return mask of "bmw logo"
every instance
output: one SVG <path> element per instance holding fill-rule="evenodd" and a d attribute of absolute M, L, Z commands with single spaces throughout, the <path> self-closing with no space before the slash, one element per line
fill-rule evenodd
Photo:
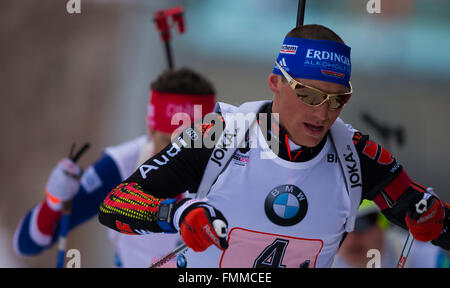
<path fill-rule="evenodd" d="M 186 268 L 187 264 L 186 257 L 182 254 L 177 257 L 177 268 Z"/>
<path fill-rule="evenodd" d="M 274 223 L 281 226 L 291 226 L 300 222 L 305 216 L 307 212 L 308 206 L 306 197 L 302 190 L 293 185 L 280 185 L 271 190 L 267 196 L 265 202 L 265 212 L 268 218 Z"/>

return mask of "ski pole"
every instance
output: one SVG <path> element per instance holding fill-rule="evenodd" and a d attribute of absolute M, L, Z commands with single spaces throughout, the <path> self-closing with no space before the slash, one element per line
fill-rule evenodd
<path fill-rule="evenodd" d="M 297 17 L 296 26 L 297 27 L 303 26 L 304 22 L 305 8 L 306 4 L 306 0 L 299 0 L 298 3 Z"/>
<path fill-rule="evenodd" d="M 58 250 L 56 268 L 63 268 L 66 249 L 67 247 L 67 235 L 69 228 L 69 223 L 71 211 L 71 200 L 70 200 L 63 203 L 62 213 L 62 217 L 60 223 L 60 227 L 58 239 Z M 75 164 L 81 156 L 91 145 L 87 143 L 74 155 L 73 155 L 75 144 L 72 145 L 69 157 Z"/>
<path fill-rule="evenodd" d="M 182 6 L 177 6 L 172 8 L 163 10 L 159 10 L 155 12 L 154 17 L 154 21 L 158 30 L 160 33 L 160 39 L 164 42 L 166 54 L 169 70 L 173 70 L 174 66 L 171 47 L 170 42 L 171 37 L 170 28 L 171 28 L 168 22 L 168 19 L 171 18 L 173 23 L 177 24 L 179 34 L 183 34 L 185 32 L 185 28 L 183 14 L 183 10 Z"/>
<path fill-rule="evenodd" d="M 158 268 L 160 267 L 175 257 L 185 253 L 188 249 L 188 248 L 185 243 L 182 243 L 173 250 L 166 255 L 150 265 L 149 268 Z"/>
<path fill-rule="evenodd" d="M 160 267 L 175 257 L 184 254 L 188 249 L 188 248 L 185 243 L 182 243 L 169 253 L 165 256 L 153 263 L 149 268 L 156 268 Z M 225 222 L 219 219 L 217 219 L 212 222 L 215 231 L 219 237 L 226 237 L 226 234 L 227 226 Z"/>
<path fill-rule="evenodd" d="M 404 268 L 405 264 L 413 243 L 414 239 L 410 231 L 409 233 L 406 240 L 399 260 L 397 266 L 397 268 Z M 422 199 L 417 203 L 415 205 L 416 209 L 415 210 L 416 214 L 412 216 L 416 216 L 412 219 L 415 220 L 419 219 L 420 215 L 427 211 L 428 203 L 428 199 L 433 195 L 425 192 Z"/>
<path fill-rule="evenodd" d="M 159 32 L 160 32 L 160 36 L 165 45 L 166 56 L 169 70 L 173 70 L 174 67 L 172 53 L 170 42 L 171 37 L 169 24 L 168 23 L 168 18 L 172 17 L 173 22 L 177 23 L 179 33 L 182 34 L 185 32 L 185 28 L 183 14 L 183 10 L 182 6 L 177 6 L 172 8 L 161 10 L 156 11 L 154 15 L 154 21 Z M 189 248 L 183 243 L 178 246 L 175 249 L 159 260 L 153 263 L 149 268 L 156 268 L 161 266 L 175 257 L 175 256 L 183 254 Z"/>

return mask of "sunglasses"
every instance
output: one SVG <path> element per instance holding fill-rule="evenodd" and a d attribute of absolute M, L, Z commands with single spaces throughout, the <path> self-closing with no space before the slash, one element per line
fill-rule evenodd
<path fill-rule="evenodd" d="M 297 95 L 300 100 L 307 105 L 313 107 L 318 107 L 328 100 L 330 109 L 335 110 L 340 109 L 343 105 L 347 103 L 350 98 L 352 94 L 352 87 L 350 82 L 350 91 L 344 93 L 330 94 L 324 92 L 318 89 L 299 82 L 294 79 L 276 62 L 277 67 L 279 68 L 291 87 Z"/>

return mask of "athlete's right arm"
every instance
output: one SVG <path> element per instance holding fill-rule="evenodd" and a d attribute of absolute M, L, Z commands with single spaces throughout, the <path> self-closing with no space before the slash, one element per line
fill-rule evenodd
<path fill-rule="evenodd" d="M 24 256 L 31 256 L 39 254 L 49 248 L 56 242 L 59 229 L 59 221 L 61 217 L 61 201 L 58 201 L 54 196 L 59 195 L 62 201 L 69 200 L 72 196 L 72 207 L 69 224 L 69 232 L 74 228 L 95 216 L 98 212 L 98 207 L 101 202 L 113 187 L 123 179 L 120 175 L 118 165 L 111 155 L 106 152 L 100 158 L 100 159 L 87 169 L 81 177 L 81 184 L 75 179 L 66 177 L 66 173 L 53 173 L 57 168 L 53 171 L 48 181 L 47 188 L 48 191 L 43 201 L 38 204 L 25 215 L 17 226 L 13 240 L 13 244 L 16 254 Z"/>
<path fill-rule="evenodd" d="M 201 181 L 204 171 L 214 147 L 215 141 L 221 133 L 222 129 L 215 129 L 219 127 L 223 128 L 223 118 L 217 113 L 217 117 L 207 123 L 197 122 L 185 130 L 166 147 L 139 167 L 129 178 L 113 189 L 100 206 L 99 221 L 104 225 L 117 231 L 128 234 L 141 234 L 151 232 L 160 232 L 164 231 L 157 223 L 156 214 L 162 201 L 176 198 L 186 191 L 196 192 Z"/>
<path fill-rule="evenodd" d="M 46 185 L 44 201 L 39 204 L 30 212 L 26 216 L 21 222 L 17 230 L 21 232 L 22 237 L 14 237 L 14 245 L 18 254 L 30 254 L 30 250 L 37 253 L 52 243 L 52 236 L 59 220 L 61 216 L 62 204 L 65 201 L 71 200 L 80 188 L 79 180 L 81 173 L 81 168 L 68 158 L 63 158 L 57 165 L 51 173 Z M 23 241 L 27 239 L 30 241 Z"/>

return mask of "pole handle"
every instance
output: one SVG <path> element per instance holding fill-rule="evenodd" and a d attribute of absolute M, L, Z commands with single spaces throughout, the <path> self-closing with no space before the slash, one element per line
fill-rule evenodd
<path fill-rule="evenodd" d="M 155 22 L 157 30 L 159 31 L 161 40 L 165 46 L 166 56 L 169 70 L 173 70 L 174 68 L 171 46 L 170 47 L 171 32 L 170 30 L 173 25 L 176 25 L 178 30 L 179 34 L 185 33 L 185 26 L 183 14 L 183 6 L 176 6 L 168 9 L 159 10 L 155 12 L 153 20 Z M 171 19 L 171 24 L 170 26 L 169 19 Z"/>

